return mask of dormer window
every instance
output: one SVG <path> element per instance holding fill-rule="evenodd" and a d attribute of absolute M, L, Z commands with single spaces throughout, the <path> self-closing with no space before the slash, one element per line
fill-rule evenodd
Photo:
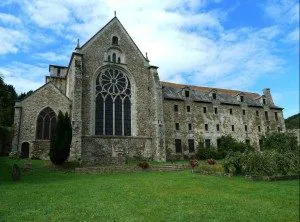
<path fill-rule="evenodd" d="M 216 99 L 216 93 L 212 93 L 212 98 L 215 99 Z"/>
<path fill-rule="evenodd" d="M 244 102 L 244 96 L 240 96 L 240 101 L 243 102 Z"/>
<path fill-rule="evenodd" d="M 113 36 L 112 39 L 112 45 L 118 45 L 118 37 L 117 36 Z"/>
<path fill-rule="evenodd" d="M 188 97 L 186 98 L 190 97 L 190 93 L 187 89 L 185 92 L 185 97 Z"/>

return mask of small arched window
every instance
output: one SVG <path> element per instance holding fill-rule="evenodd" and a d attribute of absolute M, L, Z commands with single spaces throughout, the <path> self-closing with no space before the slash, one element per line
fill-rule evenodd
<path fill-rule="evenodd" d="M 109 54 L 108 56 L 108 62 L 112 61 L 111 60 L 111 56 Z"/>
<path fill-rule="evenodd" d="M 112 39 L 112 45 L 118 45 L 118 37 L 117 36 L 113 36 Z"/>
<path fill-rule="evenodd" d="M 121 60 L 119 56 L 118 59 L 118 63 L 121 63 Z"/>
<path fill-rule="evenodd" d="M 39 140 L 48 140 L 50 139 L 52 134 L 55 129 L 57 121 L 56 115 L 54 111 L 49 107 L 44 108 L 39 114 L 37 119 L 36 134 L 36 139 Z"/>
<path fill-rule="evenodd" d="M 112 58 L 112 62 L 115 63 L 116 63 L 116 55 L 117 54 L 113 53 Z"/>

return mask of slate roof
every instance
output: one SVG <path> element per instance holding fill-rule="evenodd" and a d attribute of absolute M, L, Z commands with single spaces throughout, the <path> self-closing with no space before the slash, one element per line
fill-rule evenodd
<path fill-rule="evenodd" d="M 208 95 L 212 91 L 216 91 L 217 95 L 217 100 L 219 100 L 221 104 L 240 105 L 240 103 L 237 99 L 238 94 L 243 95 L 244 99 L 244 104 L 245 102 L 248 106 L 257 107 L 263 107 L 260 101 L 261 95 L 257 93 L 246 92 L 226 89 L 197 86 L 178 84 L 167 82 L 161 82 L 162 84 L 163 95 L 164 99 L 185 100 L 182 91 L 185 89 L 191 89 L 192 91 L 190 96 L 192 100 L 197 102 L 212 103 L 212 98 Z M 270 108 L 281 109 L 283 108 L 271 104 Z"/>

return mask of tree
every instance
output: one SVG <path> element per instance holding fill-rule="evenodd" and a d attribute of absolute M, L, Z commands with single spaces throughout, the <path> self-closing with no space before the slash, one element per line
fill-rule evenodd
<path fill-rule="evenodd" d="M 299 129 L 300 127 L 300 113 L 299 113 L 297 114 L 296 114 L 290 117 L 285 120 L 286 128 L 289 129 Z"/>
<path fill-rule="evenodd" d="M 68 158 L 70 153 L 70 149 L 72 137 L 72 130 L 70 118 L 67 112 L 65 115 L 60 111 L 59 112 L 58 119 L 57 123 L 56 128 L 52 133 L 50 146 L 50 150 L 49 154 L 51 162 L 56 165 L 60 165 L 64 163 Z"/>

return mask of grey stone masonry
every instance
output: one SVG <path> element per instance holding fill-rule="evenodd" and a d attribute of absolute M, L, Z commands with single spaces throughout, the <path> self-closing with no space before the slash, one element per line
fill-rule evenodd
<path fill-rule="evenodd" d="M 116 16 L 81 47 L 78 43 L 67 66 L 49 65 L 49 73 L 46 77 L 46 84 L 39 88 L 31 95 L 15 105 L 14 128 L 14 137 L 12 143 L 13 150 L 18 151 L 29 146 L 29 156 L 47 160 L 50 146 L 49 131 L 51 122 L 57 115 L 59 111 L 70 113 L 72 125 L 72 141 L 69 160 L 81 161 L 87 164 L 95 164 L 99 165 L 123 163 L 129 158 L 142 158 L 160 161 L 165 161 L 170 150 L 179 155 L 194 155 L 199 142 L 216 147 L 218 139 L 223 135 L 231 135 L 236 139 L 249 143 L 259 151 L 259 139 L 269 131 L 276 131 L 285 132 L 285 127 L 282 109 L 274 104 L 270 89 L 264 89 L 262 94 L 233 90 L 178 84 L 160 81 L 158 67 L 151 65 L 147 56 L 145 57 L 129 35 Z M 36 130 L 41 128 L 48 137 L 39 137 Z M 49 110 L 49 116 L 40 117 L 44 109 Z"/>

